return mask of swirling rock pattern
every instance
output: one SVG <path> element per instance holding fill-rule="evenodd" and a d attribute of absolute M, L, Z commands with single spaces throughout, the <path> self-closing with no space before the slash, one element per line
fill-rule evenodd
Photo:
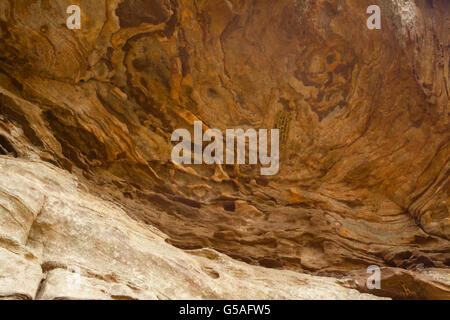
<path fill-rule="evenodd" d="M 120 204 L 127 215 L 143 227 L 156 227 L 166 235 L 166 242 L 186 251 L 210 248 L 248 264 L 344 278 L 373 264 L 388 268 L 395 279 L 387 291 L 375 293 L 399 298 L 414 297 L 404 286 L 438 282 L 440 287 L 427 296 L 449 298 L 450 237 L 449 192 L 449 52 L 450 4 L 445 0 L 381 0 L 382 30 L 366 29 L 366 10 L 373 0 L 281 0 L 277 1 L 207 0 L 126 0 L 78 1 L 82 10 L 82 29 L 69 31 L 65 24 L 70 1 L 12 0 L 0 2 L 0 154 L 48 162 L 77 176 L 90 194 Z M 170 135 L 177 128 L 191 129 L 197 119 L 210 128 L 280 128 L 281 136 L 280 173 L 271 177 L 261 177 L 257 166 L 177 166 L 172 163 Z M 29 204 L 18 214 L 19 226 L 9 220 L 8 234 L 13 241 L 24 242 L 24 232 L 36 218 L 36 209 Z M 24 262 L 26 276 L 34 279 L 39 272 Z M 22 201 L 8 200 L 8 206 L 23 207 Z M 35 290 L 30 279 L 24 292 Z M 434 279 L 430 274 L 442 275 Z"/>

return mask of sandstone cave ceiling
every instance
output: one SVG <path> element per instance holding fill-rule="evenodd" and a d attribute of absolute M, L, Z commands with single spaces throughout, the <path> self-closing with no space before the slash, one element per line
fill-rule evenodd
<path fill-rule="evenodd" d="M 163 231 L 169 244 L 187 251 L 209 247 L 247 264 L 337 277 L 372 265 L 409 270 L 432 268 L 446 270 L 450 268 L 449 161 L 449 86 L 450 4 L 447 0 L 379 1 L 383 14 L 381 30 L 366 30 L 366 9 L 374 0 L 279 0 L 275 1 L 215 0 L 132 0 L 78 1 L 83 10 L 82 29 L 74 31 L 65 26 L 67 1 L 34 1 L 18 0 L 0 2 L 0 153 L 15 158 L 39 159 L 76 175 L 92 194 L 120 204 L 132 219 Z M 171 133 L 178 128 L 192 129 L 194 121 L 202 121 L 206 128 L 275 128 L 280 130 L 280 170 L 275 176 L 261 176 L 258 165 L 175 165 L 171 160 Z"/>

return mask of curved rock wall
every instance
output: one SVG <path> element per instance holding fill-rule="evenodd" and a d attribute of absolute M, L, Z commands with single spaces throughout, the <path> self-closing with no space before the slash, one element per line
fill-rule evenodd
<path fill-rule="evenodd" d="M 450 6 L 447 0 L 378 0 L 382 14 L 382 30 L 368 30 L 366 9 L 374 1 L 358 0 L 279 0 L 275 1 L 209 0 L 132 0 L 78 1 L 82 12 L 82 29 L 70 31 L 66 26 L 68 1 L 1 1 L 0 7 L 0 153 L 10 156 L 45 161 L 78 176 L 90 193 L 121 204 L 125 212 L 142 226 L 154 226 L 167 235 L 166 242 L 185 250 L 211 248 L 248 264 L 340 277 L 373 264 L 420 274 L 429 268 L 450 278 L 449 151 L 449 50 Z M 280 130 L 280 171 L 276 176 L 261 176 L 256 165 L 175 165 L 171 160 L 171 133 L 178 128 L 192 129 L 198 119 L 208 128 L 276 128 Z M 396 286 L 383 296 L 409 297 Z M 24 235 L 11 225 L 15 240 L 22 242 Z M 35 212 L 21 217 L 28 228 Z"/>

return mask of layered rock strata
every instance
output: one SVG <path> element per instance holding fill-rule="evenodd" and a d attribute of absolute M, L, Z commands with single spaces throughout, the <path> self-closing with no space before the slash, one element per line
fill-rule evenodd
<path fill-rule="evenodd" d="M 0 2 L 0 150 L 4 167 L 1 198 L 3 243 L 1 265 L 4 295 L 47 298 L 67 296 L 98 297 L 156 297 L 116 270 L 109 270 L 114 254 L 140 268 L 157 257 L 146 255 L 152 246 L 173 250 L 173 261 L 165 260 L 158 270 L 168 277 L 194 277 L 192 289 L 160 289 L 161 297 L 231 297 L 221 275 L 216 258 L 263 275 L 269 284 L 271 277 L 304 277 L 301 273 L 335 277 L 348 286 L 364 291 L 361 279 L 368 265 L 379 265 L 391 281 L 386 290 L 372 293 L 397 298 L 449 298 L 450 238 L 449 191 L 449 53 L 450 3 L 445 0 L 381 0 L 382 30 L 368 30 L 366 9 L 374 0 L 281 0 L 273 1 L 211 0 L 126 0 L 78 1 L 82 13 L 81 30 L 69 30 L 66 25 L 68 1 L 13 0 Z M 262 177 L 257 165 L 175 165 L 171 160 L 171 133 L 180 127 L 192 130 L 194 121 L 201 120 L 206 128 L 276 128 L 280 130 L 280 172 L 274 176 Z M 82 267 L 84 292 L 68 294 L 61 283 L 71 265 Z M 277 290 L 267 292 L 264 284 L 253 297 L 273 297 Z M 118 251 L 112 250 L 118 238 L 132 238 Z M 75 175 L 86 189 L 76 199 Z M 146 286 L 157 277 L 148 270 L 142 275 Z M 190 271 L 176 266 L 184 260 L 199 268 Z M 211 269 L 212 279 L 197 273 L 203 265 Z M 60 187 L 44 180 L 51 170 L 54 182 L 61 178 Z M 22 178 L 37 175 L 34 189 Z M 62 192 L 46 205 L 46 193 Z M 287 284 L 275 297 L 306 297 L 280 293 L 291 286 Z M 111 237 L 100 238 L 99 229 L 112 231 Z M 104 295 L 93 289 L 99 282 L 106 288 Z M 193 293 L 207 286 L 215 293 Z M 130 293 L 128 283 L 145 293 Z M 39 287 L 42 274 L 47 274 L 47 281 Z M 89 250 L 98 245 L 110 251 Z M 11 283 L 22 283 L 15 293 Z M 324 284 L 335 287 L 333 278 Z"/>

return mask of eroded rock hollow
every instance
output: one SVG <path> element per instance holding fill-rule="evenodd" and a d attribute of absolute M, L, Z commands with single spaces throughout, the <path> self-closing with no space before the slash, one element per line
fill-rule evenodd
<path fill-rule="evenodd" d="M 69 30 L 66 22 L 71 1 L 27 0 L 0 1 L 0 295 L 5 298 L 154 298 L 376 298 L 450 298 L 449 117 L 450 2 L 446 0 L 123 0 L 77 0 L 81 13 L 81 29 Z M 176 165 L 171 158 L 173 130 L 183 128 L 193 131 L 194 121 L 202 121 L 205 128 L 280 129 L 280 166 L 277 175 L 262 176 L 258 165 Z M 368 265 L 381 266 L 382 289 L 369 290 L 365 285 Z M 368 30 L 366 9 L 376 1 L 381 9 L 381 30 Z"/>

